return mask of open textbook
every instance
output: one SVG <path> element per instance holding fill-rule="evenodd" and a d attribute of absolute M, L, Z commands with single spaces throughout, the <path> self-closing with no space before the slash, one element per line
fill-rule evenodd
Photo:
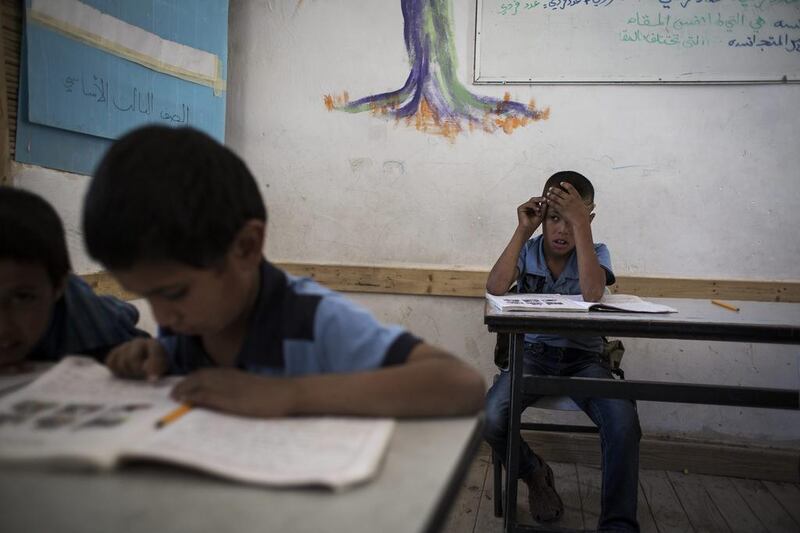
<path fill-rule="evenodd" d="M 598 302 L 585 302 L 581 295 L 539 294 L 507 294 L 500 297 L 486 293 L 486 298 L 493 306 L 502 311 L 511 311 L 534 312 L 538 311 L 555 312 L 609 311 L 618 312 L 649 313 L 671 313 L 678 311 L 668 306 L 645 301 L 635 295 L 613 294 L 607 294 Z"/>
<path fill-rule="evenodd" d="M 394 426 L 394 420 L 358 418 L 309 418 L 255 419 L 222 414 L 202 409 L 193 409 L 176 421 L 156 430 L 156 422 L 181 405 L 169 399 L 169 392 L 178 378 L 166 378 L 156 384 L 114 378 L 106 367 L 89 358 L 71 356 L 64 359 L 29 385 L 0 398 L 0 461 L 34 461 L 93 466 L 108 470 L 124 460 L 153 460 L 182 465 L 241 482 L 281 486 L 321 485 L 336 489 L 364 481 L 375 475 L 385 454 Z"/>
<path fill-rule="evenodd" d="M 32 362 L 25 362 L 11 369 L 4 367 L 0 373 L 0 395 L 9 393 L 26 385 L 33 381 L 53 365 L 52 363 Z"/>

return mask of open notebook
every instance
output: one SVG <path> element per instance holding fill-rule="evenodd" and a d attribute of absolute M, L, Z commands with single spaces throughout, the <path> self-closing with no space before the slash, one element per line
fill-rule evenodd
<path fill-rule="evenodd" d="M 678 311 L 671 307 L 646 301 L 634 295 L 614 294 L 607 294 L 598 302 L 585 302 L 581 295 L 539 294 L 507 294 L 500 297 L 486 293 L 486 298 L 493 306 L 502 311 L 535 312 L 539 311 L 552 312 L 569 312 L 602 311 L 643 313 L 673 313 Z"/>
<path fill-rule="evenodd" d="M 91 359 L 72 356 L 64 359 L 29 385 L 0 398 L 0 460 L 47 462 L 63 465 L 93 466 L 102 469 L 112 468 L 127 459 L 160 461 L 181 465 L 240 482 L 281 486 L 319 485 L 337 489 L 368 480 L 376 474 L 386 451 L 394 426 L 394 420 L 358 418 L 290 418 L 265 420 L 227 415 L 201 409 L 193 409 L 176 421 L 156 430 L 156 421 L 180 406 L 169 398 L 169 392 L 178 378 L 165 379 L 155 385 L 144 382 L 115 379 L 107 368 Z"/>

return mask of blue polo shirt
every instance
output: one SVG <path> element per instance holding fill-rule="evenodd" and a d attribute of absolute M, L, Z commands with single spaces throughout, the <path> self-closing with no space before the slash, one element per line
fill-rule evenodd
<path fill-rule="evenodd" d="M 518 281 L 518 291 L 522 293 L 557 294 L 573 295 L 581 293 L 577 256 L 577 252 L 573 250 L 568 259 L 564 269 L 558 279 L 554 279 L 545 259 L 542 234 L 527 241 L 523 247 L 518 258 L 517 267 L 520 273 Z M 558 335 L 527 333 L 525 337 L 525 342 L 545 344 L 558 347 L 570 347 L 595 352 L 602 352 L 603 346 L 602 338 L 598 336 L 573 337 L 567 338 Z M 616 281 L 612 270 L 610 254 L 605 244 L 595 242 L 594 247 L 599 263 L 606 272 L 606 285 L 611 285 Z"/>
<path fill-rule="evenodd" d="M 148 335 L 135 327 L 139 317 L 138 310 L 132 305 L 110 296 L 100 296 L 94 293 L 91 287 L 79 277 L 69 273 L 64 293 L 54 306 L 47 330 L 26 359 L 38 361 L 55 361 L 68 354 L 79 354 L 92 356 L 102 360 L 109 351 L 118 345 L 133 338 Z"/>
<path fill-rule="evenodd" d="M 290 276 L 266 261 L 261 262 L 259 291 L 242 347 L 237 357 L 237 368 L 253 373 L 277 376 L 295 376 L 313 374 L 355 372 L 404 363 L 414 347 L 422 341 L 399 326 L 383 326 L 368 311 L 310 279 Z M 215 366 L 205 351 L 199 336 L 169 335 L 160 338 L 170 357 L 170 373 L 185 374 L 202 367 Z"/>

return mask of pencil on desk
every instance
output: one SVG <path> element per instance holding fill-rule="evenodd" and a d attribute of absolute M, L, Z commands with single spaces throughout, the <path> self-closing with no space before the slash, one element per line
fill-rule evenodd
<path fill-rule="evenodd" d="M 160 429 L 176 420 L 191 410 L 191 406 L 187 404 L 183 404 L 174 410 L 164 416 L 157 421 L 155 425 L 156 429 Z"/>
<path fill-rule="evenodd" d="M 738 312 L 740 309 L 737 307 L 731 304 L 718 300 L 714 299 L 710 301 L 714 304 L 732 311 Z"/>

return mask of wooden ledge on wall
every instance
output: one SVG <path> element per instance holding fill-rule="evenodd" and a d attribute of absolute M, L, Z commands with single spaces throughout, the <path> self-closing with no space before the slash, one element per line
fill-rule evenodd
<path fill-rule="evenodd" d="M 296 276 L 310 277 L 325 286 L 335 290 L 347 292 L 365 292 L 395 294 L 476 297 L 484 297 L 488 272 L 484 270 L 464 270 L 412 267 L 338 265 L 298 263 L 277 263 L 277 266 Z"/>
<path fill-rule="evenodd" d="M 800 302 L 800 281 L 738 280 L 734 279 L 720 280 L 706 279 L 639 277 L 635 276 L 620 276 L 612 288 L 612 292 L 627 294 L 633 294 L 645 297 L 698 298 L 720 298 L 734 300 L 788 302 Z"/>
<path fill-rule="evenodd" d="M 105 271 L 94 273 L 80 275 L 81 277 L 98 294 L 113 296 L 122 300 L 133 300 L 139 298 L 135 294 L 125 291 L 109 273 Z"/>
<path fill-rule="evenodd" d="M 480 270 L 405 267 L 383 267 L 297 263 L 277 263 L 279 267 L 294 275 L 310 277 L 331 289 L 349 292 L 366 292 L 400 294 L 474 297 L 484 297 L 488 271 Z M 800 302 L 800 281 L 724 280 L 685 278 L 669 278 L 630 276 L 619 276 L 615 285 L 611 287 L 612 292 L 638 295 L 645 297 L 722 298 L 734 300 Z"/>
<path fill-rule="evenodd" d="M 309 277 L 334 290 L 346 292 L 361 292 L 389 294 L 470 297 L 481 298 L 485 295 L 485 283 L 488 272 L 484 270 L 386 266 L 341 265 L 279 262 L 277 266 L 296 276 Z M 644 297 L 705 298 L 754 301 L 800 302 L 800 281 L 795 280 L 789 281 L 683 278 L 645 277 L 641 276 L 619 276 L 611 289 L 615 292 L 638 295 Z M 134 295 L 126 292 L 105 272 L 82 275 L 84 279 L 99 293 L 113 295 L 126 300 L 135 299 Z"/>

